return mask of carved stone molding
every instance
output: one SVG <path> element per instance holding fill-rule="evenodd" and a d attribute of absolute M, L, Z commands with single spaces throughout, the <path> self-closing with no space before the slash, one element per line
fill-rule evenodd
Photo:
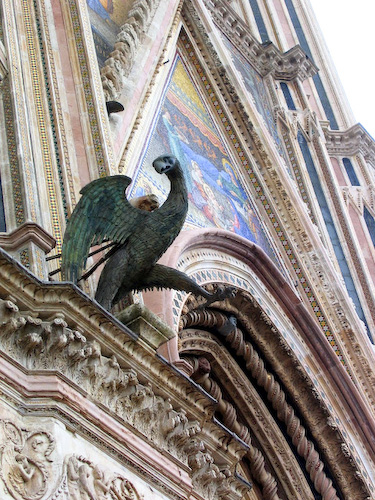
<path fill-rule="evenodd" d="M 329 459 L 329 465 L 347 498 L 369 498 L 369 490 L 364 479 L 362 469 L 358 468 L 357 459 L 350 453 L 341 453 L 342 445 L 345 441 L 342 432 L 338 427 L 334 417 L 329 421 L 329 412 L 319 390 L 312 383 L 304 369 L 300 365 L 294 354 L 281 337 L 277 341 L 276 330 L 249 302 L 247 307 L 242 299 L 239 313 L 234 306 L 226 305 L 227 313 L 207 310 L 193 310 L 182 317 L 182 327 L 188 330 L 181 330 L 181 350 L 186 354 L 190 352 L 213 359 L 212 366 L 224 368 L 216 368 L 214 381 L 209 376 L 209 369 L 197 373 L 196 380 L 220 402 L 218 408 L 226 425 L 235 432 L 242 433 L 243 415 L 241 422 L 237 421 L 233 406 L 225 402 L 215 380 L 227 380 L 233 385 L 235 378 L 235 360 L 230 370 L 227 357 L 220 346 L 220 341 L 227 345 L 234 357 L 243 359 L 251 381 L 266 390 L 268 399 L 275 410 L 278 418 L 283 421 L 297 451 L 306 460 L 306 470 L 314 480 L 315 488 L 322 493 L 323 498 L 337 498 L 331 482 L 323 470 L 323 459 L 307 436 L 305 426 L 299 417 L 301 409 L 305 419 L 312 427 L 318 439 L 320 448 Z M 265 350 L 266 360 L 253 348 L 252 343 L 245 339 L 245 333 L 232 322 L 227 322 L 235 313 L 247 334 L 259 343 L 261 351 Z M 193 329 L 199 327 L 215 332 L 221 340 L 216 342 L 211 334 Z M 269 370 L 269 366 L 275 367 L 276 358 L 278 367 L 276 375 Z M 224 390 L 234 398 L 234 393 L 229 384 Z M 248 391 L 240 384 L 238 388 L 239 394 Z M 359 481 L 355 487 L 350 477 L 356 477 Z M 274 330 L 273 334 L 265 334 L 268 329 Z M 278 384 L 279 376 L 283 382 L 284 386 Z M 285 394 L 283 387 L 287 387 L 290 392 Z M 296 402 L 299 409 L 292 408 Z M 244 409 L 240 404 L 239 409 L 243 413 Z"/>
<path fill-rule="evenodd" d="M 236 466 L 244 451 L 234 438 L 210 422 L 215 402 L 181 374 L 156 355 L 154 342 L 149 343 L 128 330 L 108 314 L 103 312 L 70 285 L 62 283 L 44 285 L 31 277 L 13 261 L 4 259 L 0 268 L 0 292 L 4 299 L 0 299 L 0 355 L 3 359 L 0 379 L 6 381 L 10 374 L 9 384 L 33 398 L 38 390 L 38 397 L 43 397 L 45 386 L 48 395 L 64 402 L 73 409 L 79 407 L 81 415 L 98 420 L 97 412 L 115 417 L 122 427 L 142 438 L 148 445 L 172 457 L 185 470 L 189 470 L 194 490 L 209 500 L 220 499 L 240 500 L 249 487 L 236 477 Z M 20 296 L 20 301 L 4 296 L 4 287 L 15 296 Z M 22 368 L 27 373 L 19 377 L 15 374 Z M 8 280 L 6 284 L 3 273 L 8 270 Z M 74 296 L 78 303 L 73 314 Z M 152 315 L 148 315 L 148 321 L 153 321 Z M 9 276 L 14 286 L 9 286 Z"/>
<path fill-rule="evenodd" d="M 35 244 L 46 253 L 48 253 L 56 246 L 56 240 L 40 226 L 33 222 L 26 222 L 10 233 L 0 233 L 0 246 L 6 250 L 11 252 L 20 248 L 24 245 L 30 242 Z"/>
<path fill-rule="evenodd" d="M 216 326 L 224 334 L 225 342 L 231 347 L 235 349 L 236 355 L 244 359 L 247 368 L 258 385 L 266 390 L 268 399 L 277 413 L 277 417 L 286 425 L 288 435 L 290 436 L 298 454 L 305 460 L 305 467 L 318 492 L 325 498 L 338 499 L 331 480 L 327 478 L 323 468 L 324 466 L 312 442 L 306 438 L 306 432 L 300 420 L 296 415 L 293 407 L 286 402 L 286 396 L 280 385 L 272 374 L 266 370 L 264 362 L 250 343 L 245 341 L 243 334 L 227 316 L 206 310 L 203 315 L 204 323 L 208 324 L 211 328 Z M 248 435 L 250 431 L 237 421 L 235 409 L 223 400 L 219 385 L 210 379 L 207 372 L 204 376 L 198 376 L 197 382 L 202 384 L 205 389 L 219 400 L 218 410 L 223 414 L 224 423 L 229 424 L 231 429 L 239 433 L 240 437 L 252 447 Z M 185 323 L 187 328 L 200 323 L 201 311 L 193 311 L 185 316 Z M 264 488 L 269 489 L 273 479 L 269 478 L 262 484 L 266 472 L 259 469 L 259 463 L 253 472 L 258 472 L 257 478 Z M 278 498 L 275 479 L 273 495 L 266 498 Z M 254 461 L 254 451 L 250 449 L 249 454 L 250 464 Z"/>
<path fill-rule="evenodd" d="M 364 159 L 372 166 L 375 168 L 375 141 L 362 126 L 361 124 L 357 123 L 348 129 L 341 131 L 331 130 L 327 127 L 323 128 L 326 141 L 326 145 L 328 152 L 331 156 L 353 156 L 359 153 L 363 155 Z"/>
<path fill-rule="evenodd" d="M 106 61 L 101 71 L 101 77 L 106 100 L 114 100 L 118 98 L 124 86 L 125 80 L 129 75 L 134 63 L 136 53 L 138 48 L 146 36 L 156 10 L 161 0 L 133 0 L 133 3 L 127 14 L 127 20 L 122 26 L 119 33 L 113 50 Z"/>
<path fill-rule="evenodd" d="M 0 83 L 3 81 L 6 76 L 8 72 L 8 63 L 6 55 L 5 48 L 3 44 L 0 39 Z"/>
<path fill-rule="evenodd" d="M 289 81 L 298 78 L 303 80 L 317 73 L 318 69 L 315 65 L 308 57 L 299 45 L 296 46 L 284 53 L 280 52 L 278 48 L 271 42 L 262 44 L 251 34 L 248 27 L 228 4 L 229 3 L 222 0 L 205 0 L 204 3 L 211 13 L 215 22 L 236 46 L 244 56 L 248 58 L 257 71 L 263 76 L 271 74 L 277 79 Z"/>

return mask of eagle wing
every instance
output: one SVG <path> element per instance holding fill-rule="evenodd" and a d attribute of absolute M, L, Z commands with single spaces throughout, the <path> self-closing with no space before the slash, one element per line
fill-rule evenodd
<path fill-rule="evenodd" d="M 125 192 L 131 181 L 130 177 L 119 175 L 100 178 L 88 184 L 80 191 L 82 195 L 67 224 L 63 242 L 61 268 L 63 279 L 70 281 L 77 282 L 81 275 L 86 263 L 90 247 L 101 243 L 105 240 L 111 240 L 116 243 L 123 244 L 136 229 L 142 227 L 142 223 L 148 212 L 133 207 L 126 198 Z"/>

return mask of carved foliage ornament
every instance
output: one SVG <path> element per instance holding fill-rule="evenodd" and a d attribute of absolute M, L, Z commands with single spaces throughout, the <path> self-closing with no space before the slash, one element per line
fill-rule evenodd
<path fill-rule="evenodd" d="M 107 356 L 102 354 L 99 342 L 87 340 L 82 334 L 69 328 L 63 317 L 59 316 L 46 321 L 32 315 L 28 312 L 20 312 L 17 305 L 11 300 L 0 300 L 0 348 L 29 370 L 49 370 L 60 371 L 89 394 L 91 398 L 108 408 L 127 424 L 132 426 L 155 445 L 171 454 L 190 467 L 193 486 L 206 500 L 219 499 L 240 499 L 248 488 L 236 478 L 234 467 L 226 463 L 217 465 L 214 457 L 203 441 L 199 423 L 189 419 L 185 411 L 174 409 L 171 401 L 156 394 L 149 383 L 140 381 L 134 369 L 121 367 L 115 355 Z M 17 500 L 45 500 L 52 498 L 44 496 L 51 484 L 48 468 L 44 463 L 38 464 L 31 463 L 33 456 L 25 455 L 12 447 L 7 467 L 3 473 L 8 489 Z M 12 487 L 9 477 L 10 468 L 16 466 L 15 459 L 16 454 L 22 455 L 19 459 L 19 479 L 22 467 L 24 476 L 31 473 L 31 467 L 36 467 L 33 477 L 38 478 L 38 488 L 30 486 L 30 496 L 17 496 L 16 486 Z M 53 497 L 54 500 L 69 498 L 76 500 L 100 500 L 105 499 L 128 500 L 127 496 L 103 496 L 91 497 L 70 493 L 70 497 Z M 70 491 L 74 492 L 81 483 L 77 479 L 76 483 L 70 482 Z M 12 432 L 16 436 L 21 433 L 13 425 Z M 23 491 L 22 479 L 20 483 L 19 490 Z M 48 460 L 46 455 L 44 460 L 48 465 Z"/>

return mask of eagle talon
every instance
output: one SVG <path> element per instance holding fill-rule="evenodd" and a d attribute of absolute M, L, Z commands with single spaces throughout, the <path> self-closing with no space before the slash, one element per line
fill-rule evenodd
<path fill-rule="evenodd" d="M 198 309 L 202 309 L 209 306 L 213 303 L 217 301 L 222 301 L 228 298 L 232 298 L 235 297 L 236 293 L 236 289 L 234 287 L 228 286 L 222 286 L 218 287 L 217 291 L 212 294 L 211 295 L 203 304 L 198 307 Z"/>

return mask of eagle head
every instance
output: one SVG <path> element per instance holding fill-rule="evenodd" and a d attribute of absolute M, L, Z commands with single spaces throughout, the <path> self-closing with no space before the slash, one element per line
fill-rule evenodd
<path fill-rule="evenodd" d="M 153 161 L 153 166 L 155 169 L 159 174 L 164 174 L 168 175 L 168 173 L 170 173 L 180 168 L 180 164 L 178 159 L 174 156 L 170 154 L 165 154 L 160 156 Z"/>

